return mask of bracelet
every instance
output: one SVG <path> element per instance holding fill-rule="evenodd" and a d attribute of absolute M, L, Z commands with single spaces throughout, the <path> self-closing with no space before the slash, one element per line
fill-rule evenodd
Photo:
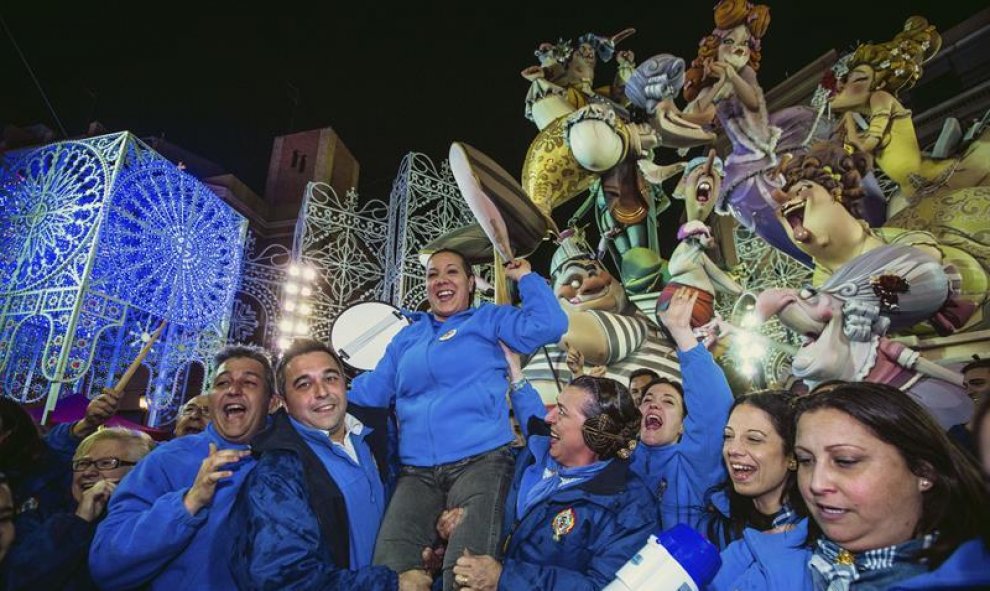
<path fill-rule="evenodd" d="M 518 380 L 510 382 L 510 389 L 514 392 L 521 390 L 524 386 L 528 384 L 528 380 L 524 377 Z"/>

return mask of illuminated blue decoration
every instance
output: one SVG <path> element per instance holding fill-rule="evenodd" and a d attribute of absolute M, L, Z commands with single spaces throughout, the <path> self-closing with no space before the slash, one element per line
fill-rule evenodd
<path fill-rule="evenodd" d="M 342 200 L 330 185 L 323 183 L 309 183 L 297 223 L 294 242 L 295 260 L 307 265 L 316 271 L 312 301 L 313 312 L 309 320 L 309 334 L 316 339 L 329 341 L 333 321 L 348 305 L 358 302 L 383 299 L 386 258 L 385 254 L 388 243 L 388 206 L 380 200 L 370 200 L 359 204 L 358 194 L 352 187 Z"/>
<path fill-rule="evenodd" d="M 157 425 L 171 421 L 192 375 L 203 376 L 210 370 L 212 353 L 225 341 L 244 248 L 246 220 L 192 176 L 186 174 L 127 132 L 4 154 L 0 166 L 0 387 L 6 395 L 27 403 L 48 397 L 47 411 L 52 410 L 59 396 L 81 391 L 91 396 L 113 383 L 141 347 L 145 339 L 163 319 L 169 322 L 164 335 L 144 363 L 148 377 L 148 424 Z"/>

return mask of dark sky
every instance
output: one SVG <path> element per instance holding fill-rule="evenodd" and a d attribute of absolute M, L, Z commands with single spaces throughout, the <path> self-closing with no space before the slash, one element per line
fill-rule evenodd
<path fill-rule="evenodd" d="M 664 51 L 692 59 L 699 39 L 713 27 L 708 0 L 632 2 L 600 0 L 597 11 L 580 2 L 523 2 L 389 3 L 369 1 L 307 3 L 283 0 L 256 14 L 206 14 L 207 1 L 185 9 L 174 3 L 143 3 L 126 11 L 91 1 L 64 8 L 43 1 L 8 3 L 0 12 L 70 135 L 81 134 L 90 120 L 97 119 L 113 130 L 128 129 L 142 136 L 164 134 L 167 139 L 226 167 L 261 194 L 273 137 L 287 132 L 331 125 L 361 162 L 360 192 L 364 198 L 387 198 L 399 161 L 407 151 L 422 151 L 439 163 L 452 140 L 464 140 L 490 154 L 511 172 L 518 172 L 535 127 L 523 117 L 523 101 L 528 85 L 517 72 L 535 62 L 532 52 L 539 41 L 574 38 L 590 30 L 607 35 L 631 25 L 639 32 L 623 44 L 641 59 Z M 911 14 L 922 14 L 944 31 L 986 6 L 986 1 L 793 0 L 771 3 L 772 21 L 763 45 L 762 85 L 767 89 L 829 49 L 849 50 L 858 40 L 888 41 Z M 39 122 L 58 129 L 6 33 L 0 30 L 0 122 L 21 125 Z M 614 63 L 602 66 L 599 83 L 608 82 L 614 70 Z M 290 85 L 298 89 L 299 107 L 292 108 Z"/>

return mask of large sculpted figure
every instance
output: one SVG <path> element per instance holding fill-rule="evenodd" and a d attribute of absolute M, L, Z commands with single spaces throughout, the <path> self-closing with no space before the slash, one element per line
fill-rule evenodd
<path fill-rule="evenodd" d="M 859 45 L 845 65 L 849 72 L 838 80 L 828 104 L 833 111 L 842 114 L 839 132 L 846 142 L 872 155 L 878 168 L 899 185 L 901 198 L 893 205 L 897 210 L 923 197 L 967 187 L 984 186 L 990 183 L 990 148 L 982 137 L 971 144 L 964 153 L 956 157 L 937 159 L 923 155 L 919 145 L 910 111 L 897 98 L 898 92 L 912 87 L 921 76 L 923 63 L 932 58 L 941 47 L 941 36 L 923 17 L 914 16 L 907 20 L 902 31 L 890 42 Z M 856 115 L 860 115 L 868 126 L 861 130 Z"/>
<path fill-rule="evenodd" d="M 549 227 L 555 227 L 550 218 L 554 208 L 591 188 L 591 195 L 568 224 L 573 225 L 593 207 L 600 232 L 611 240 L 625 287 L 633 293 L 648 291 L 659 279 L 662 263 L 656 238 L 656 217 L 667 205 L 659 183 L 680 171 L 681 165 L 658 167 L 652 163 L 652 149 L 658 145 L 677 147 L 711 141 L 714 136 L 695 124 L 682 119 L 672 99 L 682 87 L 684 71 L 684 60 L 665 54 L 652 57 L 634 70 L 632 52 L 615 52 L 615 44 L 633 31 L 628 29 L 608 39 L 590 34 L 581 37 L 575 47 L 568 43 L 542 44 L 536 53 L 542 64 L 525 69 L 521 74 L 532 82 L 527 98 L 526 114 L 540 130 L 529 148 L 522 173 L 522 188 L 545 216 Z M 608 61 L 614 53 L 619 64 L 615 82 L 611 87 L 593 88 L 593 81 L 597 60 Z M 633 121 L 636 108 L 645 113 Z"/>
<path fill-rule="evenodd" d="M 710 322 L 714 316 L 714 303 L 716 291 L 728 293 L 738 297 L 743 291 L 743 287 L 708 256 L 707 251 L 716 246 L 711 228 L 705 223 L 713 211 L 717 192 L 722 180 L 722 163 L 712 148 L 707 157 L 693 158 L 686 167 L 685 173 L 674 192 L 674 197 L 685 201 L 687 221 L 678 231 L 679 243 L 670 258 L 668 265 L 670 279 L 664 287 L 658 300 L 658 309 L 664 309 L 678 288 L 687 287 L 699 294 L 692 313 L 691 324 L 693 328 L 698 328 Z"/>
<path fill-rule="evenodd" d="M 782 153 L 799 153 L 811 135 L 816 113 L 809 107 L 792 107 L 770 114 L 757 78 L 761 57 L 761 41 L 770 23 L 769 7 L 740 0 L 721 0 L 714 9 L 715 29 L 700 41 L 698 54 L 687 71 L 683 94 L 689 103 L 684 112 L 696 122 L 711 126 L 717 121 L 731 141 L 732 151 L 725 161 L 725 179 L 721 189 L 717 207 L 720 212 L 730 212 L 742 224 L 755 231 L 772 245 L 809 265 L 809 258 L 789 241 L 776 216 L 777 204 L 773 199 L 774 181 Z"/>
<path fill-rule="evenodd" d="M 805 338 L 805 342 L 792 361 L 792 374 L 810 386 L 829 380 L 866 381 L 887 384 L 901 389 L 930 411 L 945 429 L 969 419 L 974 407 L 962 388 L 963 376 L 921 357 L 918 352 L 887 338 L 888 331 L 906 327 L 926 319 L 932 309 L 941 306 L 948 288 L 948 279 L 937 261 L 914 247 L 883 245 L 864 254 L 844 266 L 819 288 L 789 289 L 771 289 L 760 294 L 757 301 L 757 311 L 763 321 L 776 314 L 783 324 Z"/>
<path fill-rule="evenodd" d="M 594 366 L 606 366 L 608 377 L 625 382 L 634 369 L 649 368 L 670 379 L 680 380 L 680 372 L 675 349 L 670 341 L 662 335 L 657 326 L 630 301 L 622 284 L 611 275 L 585 240 L 581 231 L 566 230 L 551 261 L 551 281 L 559 302 L 568 317 L 568 329 L 557 345 L 546 346 L 546 355 L 538 351 L 523 370 L 527 378 L 536 383 L 545 383 L 560 380 L 560 385 L 568 383 L 570 376 L 563 367 L 568 351 L 578 352 L 586 362 Z"/>
<path fill-rule="evenodd" d="M 811 147 L 808 152 L 791 160 L 784 169 L 784 190 L 775 194 L 781 206 L 779 217 L 793 243 L 813 258 L 815 265 L 814 285 L 821 285 L 845 266 L 870 252 L 888 244 L 909 246 L 940 264 L 945 277 L 945 284 L 937 299 L 929 300 L 926 315 L 937 332 L 947 334 L 961 328 L 969 328 L 983 319 L 974 311 L 987 301 L 987 276 L 979 262 L 966 252 L 940 242 L 930 233 L 889 227 L 873 230 L 851 213 L 864 194 L 861 180 L 869 170 L 868 157 L 861 152 L 847 149 L 835 143 L 821 143 Z M 917 290 L 918 286 L 891 284 L 884 288 L 896 291 Z"/>

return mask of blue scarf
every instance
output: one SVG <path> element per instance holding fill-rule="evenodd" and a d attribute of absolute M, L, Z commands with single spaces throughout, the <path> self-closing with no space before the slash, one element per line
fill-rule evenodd
<path fill-rule="evenodd" d="M 855 584 L 856 590 L 882 590 L 897 582 L 928 571 L 926 565 L 917 559 L 918 553 L 929 546 L 934 542 L 936 534 L 930 534 L 922 538 L 910 540 L 904 543 L 854 554 L 842 548 L 833 542 L 823 538 L 818 539 L 815 550 L 809 563 L 811 569 L 816 591 L 847 591 Z"/>
<path fill-rule="evenodd" d="M 548 449 L 542 462 L 538 459 L 524 471 L 520 484 L 517 499 L 517 517 L 521 518 L 524 513 L 536 504 L 546 499 L 559 490 L 576 486 L 591 479 L 609 465 L 612 460 L 598 461 L 585 466 L 575 467 L 564 467 L 558 464 L 549 454 Z"/>

